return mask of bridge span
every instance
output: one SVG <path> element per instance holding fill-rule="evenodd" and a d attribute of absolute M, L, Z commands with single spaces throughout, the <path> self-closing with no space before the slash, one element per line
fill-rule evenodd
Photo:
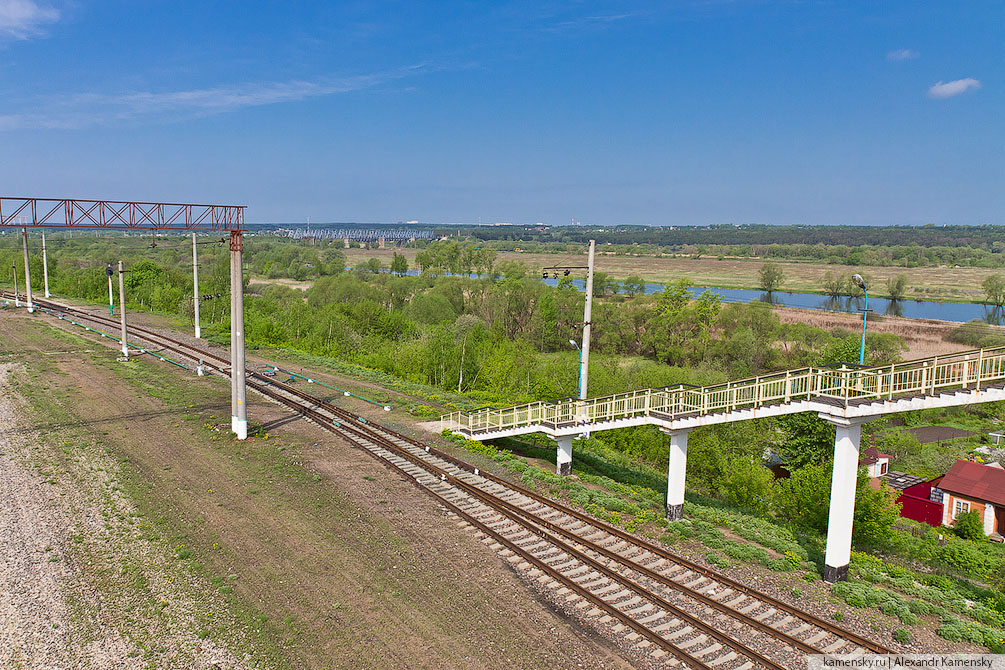
<path fill-rule="evenodd" d="M 573 438 L 590 432 L 651 424 L 670 435 L 667 505 L 667 520 L 681 519 L 684 499 L 688 433 L 696 427 L 804 412 L 814 412 L 836 426 L 835 447 L 824 578 L 830 581 L 846 580 L 850 558 L 852 527 L 862 424 L 883 414 L 1005 400 L 1005 347 L 962 352 L 874 367 L 849 366 L 803 368 L 705 387 L 687 385 L 641 390 L 584 400 L 569 398 L 548 402 L 536 402 L 505 408 L 484 408 L 468 412 L 456 412 L 441 416 L 441 427 L 478 441 L 538 432 L 554 437 L 558 445 L 557 470 L 560 475 L 570 475 Z"/>

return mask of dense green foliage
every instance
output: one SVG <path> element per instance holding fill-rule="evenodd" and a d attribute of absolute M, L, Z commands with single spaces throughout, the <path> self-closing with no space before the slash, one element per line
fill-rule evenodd
<path fill-rule="evenodd" d="M 975 509 L 958 515 L 954 524 L 954 530 L 961 538 L 975 542 L 983 542 L 987 540 L 984 532 L 983 521 L 979 513 Z"/>

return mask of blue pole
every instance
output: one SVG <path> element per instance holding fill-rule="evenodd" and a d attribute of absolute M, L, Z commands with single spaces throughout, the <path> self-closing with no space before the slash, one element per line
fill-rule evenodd
<path fill-rule="evenodd" d="M 580 373 L 578 376 L 577 394 L 577 398 L 580 398 L 582 395 L 582 376 Z M 580 358 L 582 362 L 582 350 L 579 345 L 575 341 L 570 339 L 570 342 L 575 346 L 577 350 L 580 354 Z"/>
<path fill-rule="evenodd" d="M 865 299 L 863 314 L 863 327 L 860 348 L 860 365 L 864 364 L 865 341 L 866 333 L 866 326 L 868 307 L 868 296 L 867 289 L 863 288 Z"/>

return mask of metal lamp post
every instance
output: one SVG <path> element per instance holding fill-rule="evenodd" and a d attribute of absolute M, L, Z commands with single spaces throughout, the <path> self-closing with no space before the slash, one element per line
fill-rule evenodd
<path fill-rule="evenodd" d="M 582 387 L 582 377 L 580 376 L 577 389 L 577 397 L 583 400 L 581 391 Z M 569 339 L 569 343 L 575 347 L 582 357 L 582 350 L 577 342 L 573 339 Z"/>
<path fill-rule="evenodd" d="M 863 327 L 860 348 L 860 365 L 864 364 L 865 343 L 868 306 L 868 295 L 866 282 L 862 276 L 856 273 L 852 275 L 852 280 L 856 286 L 860 287 L 863 290 L 865 298 L 863 312 Z"/>

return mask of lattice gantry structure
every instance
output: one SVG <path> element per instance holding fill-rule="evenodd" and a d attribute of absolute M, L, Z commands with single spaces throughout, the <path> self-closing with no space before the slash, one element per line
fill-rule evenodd
<path fill-rule="evenodd" d="M 243 231 L 245 226 L 245 206 L 75 199 L 58 199 L 11 197 L 0 196 L 0 227 L 48 227 L 94 229 L 109 229 L 211 231 Z"/>
<path fill-rule="evenodd" d="M 245 439 L 247 435 L 243 309 L 243 233 L 245 229 L 245 205 L 229 205 L 62 198 L 33 198 L 0 196 L 0 227 L 21 228 L 24 252 L 26 305 L 29 312 L 34 311 L 30 274 L 27 231 L 31 228 L 54 228 L 98 230 L 179 231 L 229 232 L 231 257 L 231 344 L 232 429 L 239 439 Z"/>

